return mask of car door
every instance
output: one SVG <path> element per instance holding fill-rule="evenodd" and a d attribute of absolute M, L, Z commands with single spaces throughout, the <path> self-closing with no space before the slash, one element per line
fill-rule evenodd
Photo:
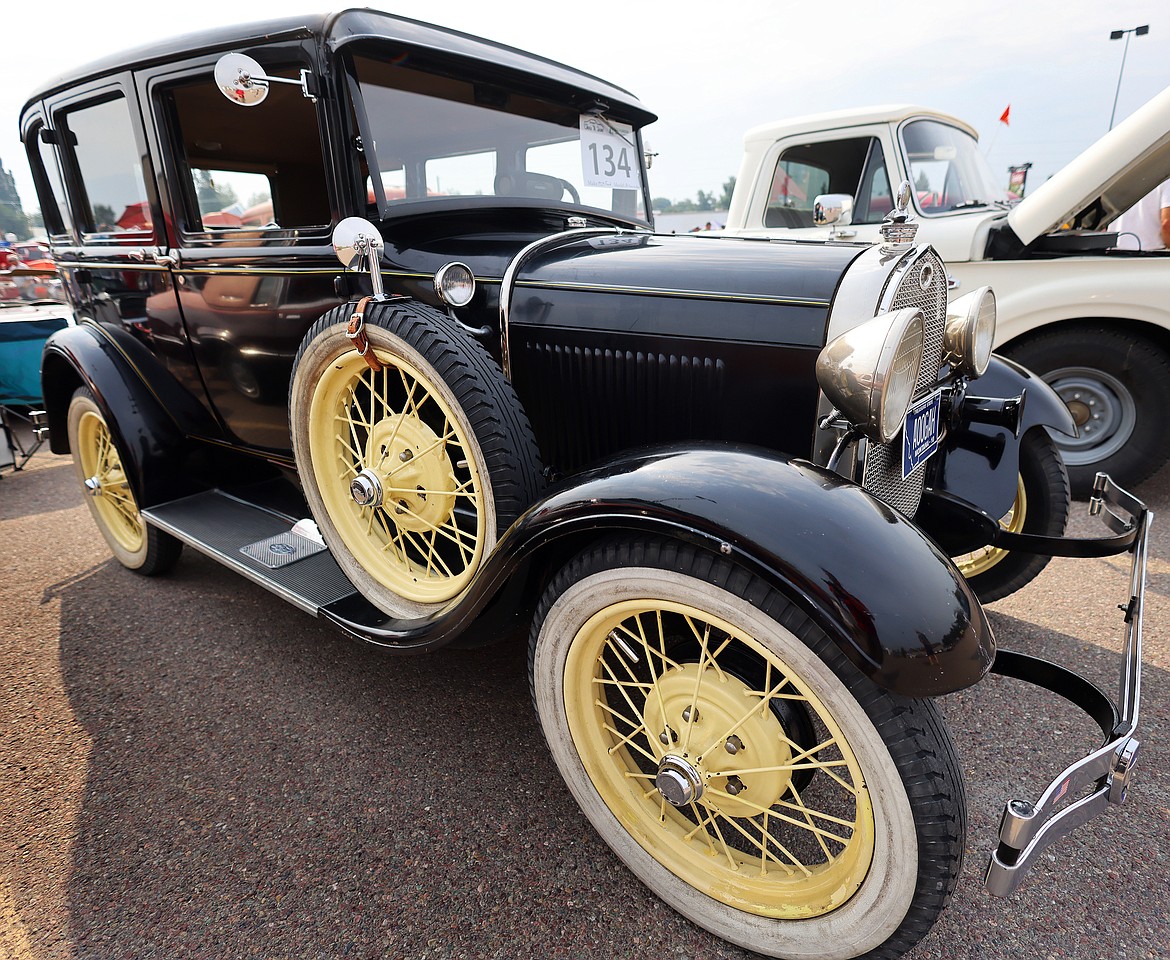
<path fill-rule="evenodd" d="M 78 321 L 94 321 L 129 355 L 145 346 L 165 372 L 153 368 L 149 376 L 169 374 L 186 392 L 202 394 L 196 368 L 177 309 L 169 263 L 168 240 L 129 72 L 94 80 L 44 102 L 45 123 L 36 126 L 37 144 L 28 146 L 40 179 L 40 194 L 55 201 L 46 222 L 54 233 L 54 249 L 63 278 L 73 286 Z"/>
<path fill-rule="evenodd" d="M 138 89 L 149 110 L 149 136 L 154 152 L 162 158 L 161 198 L 174 239 L 173 275 L 181 315 L 208 401 L 235 444 L 283 453 L 291 448 L 287 412 L 288 386 L 296 351 L 309 326 L 340 300 L 335 281 L 340 271 L 330 244 L 331 226 L 338 218 L 325 145 L 327 130 L 324 101 L 308 99 L 296 83 L 272 83 L 264 103 L 248 108 L 228 101 L 213 79 L 218 52 L 139 73 Z M 305 40 L 290 39 L 241 50 L 259 60 L 269 75 L 293 79 L 314 68 L 312 48 Z"/>

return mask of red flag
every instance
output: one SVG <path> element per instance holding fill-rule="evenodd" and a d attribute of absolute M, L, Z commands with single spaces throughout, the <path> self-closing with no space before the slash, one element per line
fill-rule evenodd
<path fill-rule="evenodd" d="M 1010 113 L 1010 103 L 1005 109 L 1000 117 L 1000 122 L 1006 125 L 1010 125 L 1009 117 Z"/>

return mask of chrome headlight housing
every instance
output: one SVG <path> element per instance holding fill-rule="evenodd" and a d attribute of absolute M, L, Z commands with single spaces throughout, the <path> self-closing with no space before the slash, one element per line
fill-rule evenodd
<path fill-rule="evenodd" d="M 831 404 L 869 439 L 885 444 L 891 442 L 901 429 L 916 388 L 923 354 L 925 324 L 922 310 L 907 308 L 878 316 L 846 332 L 826 345 L 819 354 L 816 365 L 818 383 Z"/>
<path fill-rule="evenodd" d="M 446 264 L 436 272 L 433 282 L 436 293 L 444 303 L 453 308 L 459 308 L 467 305 L 473 297 L 475 290 L 475 279 L 470 267 L 460 262 L 451 262 Z"/>
<path fill-rule="evenodd" d="M 985 372 L 989 364 L 995 338 L 997 314 L 996 301 L 991 287 L 984 286 L 948 304 L 943 339 L 944 359 L 961 375 L 977 378 Z"/>

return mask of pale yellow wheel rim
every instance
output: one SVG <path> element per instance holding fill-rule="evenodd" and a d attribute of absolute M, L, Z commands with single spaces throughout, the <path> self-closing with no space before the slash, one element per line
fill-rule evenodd
<path fill-rule="evenodd" d="M 353 351 L 332 361 L 314 387 L 310 403 L 308 436 L 313 473 L 323 505 L 344 546 L 366 573 L 383 586 L 411 602 L 432 603 L 448 600 L 465 588 L 482 559 L 487 532 L 481 473 L 468 428 L 429 377 L 406 359 L 377 354 L 384 368 L 376 373 Z M 364 470 L 375 477 L 381 492 L 380 503 L 363 506 L 355 501 L 349 486 Z"/>
<path fill-rule="evenodd" d="M 77 451 L 85 478 L 96 480 L 98 485 L 92 495 L 91 504 L 101 524 L 117 544 L 131 555 L 142 550 L 146 535 L 145 524 L 141 517 L 119 456 L 104 418 L 91 410 L 85 410 L 77 423 Z"/>
<path fill-rule="evenodd" d="M 608 809 L 649 855 L 693 888 L 731 907 L 768 918 L 795 919 L 820 916 L 839 908 L 859 889 L 869 869 L 875 850 L 874 814 L 860 765 L 834 718 L 808 684 L 762 643 L 698 608 L 676 602 L 629 600 L 603 608 L 583 625 L 570 646 L 565 667 L 564 696 L 569 731 L 586 772 Z M 672 807 L 655 786 L 656 773 L 666 755 L 683 759 L 702 781 L 703 792 L 688 806 Z M 812 744 L 794 741 L 772 707 L 806 710 L 815 733 Z M 682 663 L 672 657 L 681 640 L 690 653 Z M 798 789 L 792 777 L 800 770 L 813 777 Z M 744 677 L 744 664 L 751 664 L 752 677 Z"/>
<path fill-rule="evenodd" d="M 989 571 L 1002 561 L 1010 552 L 993 546 L 984 546 L 977 550 L 954 558 L 956 565 L 965 578 L 969 579 Z M 1027 513 L 1027 496 L 1022 476 L 1018 477 L 1016 498 L 1008 512 L 998 522 L 1002 529 L 1014 533 L 1022 533 Z"/>

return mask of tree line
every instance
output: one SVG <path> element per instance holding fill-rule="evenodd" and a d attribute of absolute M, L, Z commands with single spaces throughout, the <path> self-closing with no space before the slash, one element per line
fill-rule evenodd
<path fill-rule="evenodd" d="M 720 194 L 698 190 L 694 201 L 688 198 L 676 201 L 663 197 L 653 198 L 651 206 L 654 212 L 659 213 L 691 212 L 702 211 L 725 210 L 729 208 L 736 181 L 734 175 L 724 183 Z"/>

